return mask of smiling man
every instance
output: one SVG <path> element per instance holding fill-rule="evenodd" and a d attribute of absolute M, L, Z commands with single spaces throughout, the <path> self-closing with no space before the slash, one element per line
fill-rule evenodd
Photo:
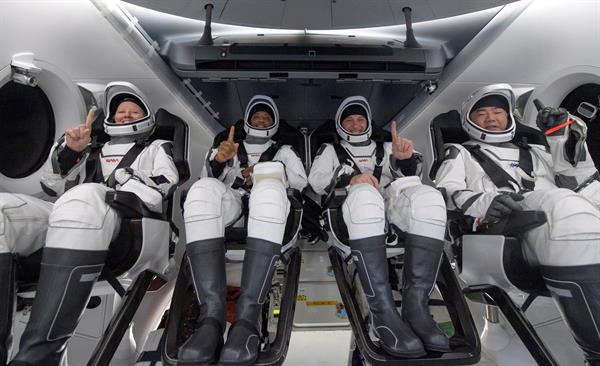
<path fill-rule="evenodd" d="M 392 142 L 376 142 L 371 139 L 373 125 L 369 103 L 363 96 L 350 96 L 341 103 L 335 116 L 336 130 L 341 142 L 321 145 L 313 163 L 308 179 L 315 192 L 322 195 L 330 194 L 337 188 L 347 189 L 347 197 L 342 205 L 343 218 L 348 230 L 350 246 L 362 286 L 367 297 L 371 315 L 371 328 L 379 338 L 383 347 L 389 354 L 400 357 L 418 357 L 425 354 L 424 349 L 442 352 L 450 350 L 448 338 L 439 328 L 431 316 L 427 305 L 429 294 L 434 286 L 442 253 L 446 219 L 446 208 L 441 194 L 432 187 L 422 184 L 419 175 L 421 171 L 421 155 L 413 150 L 412 140 L 400 136 L 397 132 L 395 121 L 391 125 Z M 402 317 L 397 313 L 389 281 L 385 242 L 386 215 L 388 220 L 403 232 L 406 246 L 404 266 Z"/>
<path fill-rule="evenodd" d="M 281 250 L 290 205 L 285 189 L 290 187 L 301 191 L 306 185 L 307 180 L 302 161 L 290 145 L 281 145 L 272 139 L 279 129 L 279 112 L 273 99 L 265 95 L 255 95 L 249 102 L 245 110 L 244 123 L 245 139 L 238 142 L 234 141 L 235 131 L 233 125 L 229 130 L 228 137 L 208 152 L 201 179 L 191 186 L 184 205 L 184 216 L 187 242 L 186 251 L 197 298 L 200 305 L 200 314 L 195 332 L 178 350 L 178 364 L 211 364 L 217 362 L 221 365 L 248 365 L 254 363 L 259 355 L 261 340 L 261 309 L 267 295 Z M 247 235 L 241 282 L 241 294 L 236 304 L 235 320 L 229 330 L 226 343 L 223 344 L 226 311 L 225 228 L 235 223 L 244 224 L 244 203 L 247 199 Z"/>
<path fill-rule="evenodd" d="M 536 122 L 546 136 L 549 148 L 515 139 L 517 124 L 513 111 L 515 104 L 515 95 L 509 84 L 494 84 L 476 90 L 463 104 L 460 111 L 462 127 L 472 139 L 461 145 L 447 144 L 445 158 L 436 175 L 436 184 L 444 191 L 450 208 L 460 210 L 477 223 L 496 223 L 514 211 L 529 210 L 544 211 L 548 222 L 524 234 L 524 254 L 531 265 L 538 266 L 544 279 L 576 340 L 583 350 L 590 365 L 600 363 L 600 333 L 597 326 L 600 322 L 600 187 L 599 176 L 586 146 L 586 125 L 562 109 L 548 107 L 539 112 Z"/>

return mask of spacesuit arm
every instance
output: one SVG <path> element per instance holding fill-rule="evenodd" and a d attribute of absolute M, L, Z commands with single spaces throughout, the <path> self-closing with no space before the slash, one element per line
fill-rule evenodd
<path fill-rule="evenodd" d="M 338 169 L 340 166 L 337 156 L 333 147 L 329 144 L 323 144 L 319 149 L 314 160 L 309 173 L 308 182 L 316 193 L 322 195 L 328 194 L 332 187 L 335 187 L 338 178 L 342 177 L 343 173 L 342 169 Z"/>
<path fill-rule="evenodd" d="M 586 145 L 587 127 L 584 122 L 578 118 L 571 116 L 573 123 L 560 130 L 546 137 L 549 145 L 552 158 L 552 165 L 555 176 L 555 182 L 559 187 L 566 188 L 578 191 L 592 179 L 597 174 L 597 170 Z"/>
<path fill-rule="evenodd" d="M 473 191 L 467 184 L 467 164 L 478 164 L 471 160 L 466 149 L 460 145 L 450 144 L 446 146 L 444 160 L 437 172 L 435 182 L 437 187 L 443 192 L 448 208 L 461 210 L 465 214 L 477 218 L 483 219 L 490 205 L 495 197 L 499 193 L 493 192 Z"/>
<path fill-rule="evenodd" d="M 59 196 L 72 187 L 82 182 L 85 178 L 85 163 L 89 154 L 89 150 L 85 150 L 81 153 L 72 153 L 65 151 L 66 147 L 66 143 L 64 135 L 56 141 L 51 150 L 50 157 L 46 162 L 42 170 L 41 183 L 43 189 L 48 195 L 55 196 Z"/>
<path fill-rule="evenodd" d="M 162 201 L 175 189 L 179 179 L 178 171 L 173 161 L 171 150 L 171 143 L 166 141 L 154 141 L 147 149 L 155 149 L 153 165 L 151 172 L 146 172 L 130 168 L 119 169 L 115 174 L 115 178 L 118 183 L 117 189 L 123 191 L 128 191 L 136 194 L 146 205 L 151 210 L 157 212 L 162 212 Z"/>
<path fill-rule="evenodd" d="M 283 145 L 278 151 L 274 158 L 274 161 L 281 161 L 285 165 L 285 169 L 288 181 L 290 187 L 302 191 L 308 183 L 305 169 L 300 158 L 290 145 Z"/>

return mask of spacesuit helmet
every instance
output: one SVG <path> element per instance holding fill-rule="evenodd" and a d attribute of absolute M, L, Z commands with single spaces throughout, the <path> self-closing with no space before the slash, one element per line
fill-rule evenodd
<path fill-rule="evenodd" d="M 357 143 L 364 142 L 370 139 L 372 132 L 372 116 L 370 107 L 368 101 L 362 96 L 350 96 L 342 101 L 336 113 L 335 118 L 336 130 L 341 139 L 353 143 Z M 355 114 L 361 114 L 367 119 L 367 128 L 363 132 L 356 134 L 344 129 L 342 125 L 343 120 L 348 116 Z"/>
<path fill-rule="evenodd" d="M 467 132 L 472 139 L 487 143 L 501 143 L 511 141 L 514 137 L 516 129 L 516 124 L 513 110 L 515 107 L 515 94 L 511 86 L 507 84 L 492 84 L 478 89 L 463 102 L 460 110 L 461 124 L 464 131 Z M 507 113 L 507 125 L 505 129 L 501 131 L 495 131 L 486 129 L 476 124 L 470 117 L 471 113 L 479 108 L 490 106 L 497 107 L 504 109 Z"/>
<path fill-rule="evenodd" d="M 120 81 L 110 83 L 106 86 L 104 95 L 105 107 L 105 112 L 104 129 L 107 134 L 113 137 L 122 136 L 142 136 L 150 134 L 153 130 L 155 126 L 154 116 L 149 106 L 145 101 L 147 100 L 137 87 L 130 83 Z M 136 103 L 142 109 L 145 114 L 141 118 L 123 123 L 115 123 L 115 114 L 120 104 L 126 101 Z"/>
<path fill-rule="evenodd" d="M 265 95 L 255 95 L 250 100 L 246 108 L 244 118 L 244 129 L 247 135 L 262 138 L 270 138 L 277 133 L 279 125 L 279 113 L 276 105 L 272 98 Z M 271 116 L 273 123 L 271 126 L 264 128 L 259 128 L 251 126 L 251 119 L 254 114 L 259 111 L 266 112 Z"/>

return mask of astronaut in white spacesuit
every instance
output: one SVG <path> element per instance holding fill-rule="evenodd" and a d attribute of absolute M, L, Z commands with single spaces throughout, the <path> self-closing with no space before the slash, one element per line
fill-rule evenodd
<path fill-rule="evenodd" d="M 120 219 L 118 213 L 105 202 L 106 193 L 113 190 L 134 192 L 151 211 L 162 212 L 163 199 L 178 182 L 178 173 L 171 156 L 171 142 L 163 140 L 147 141 L 155 126 L 154 116 L 145 99 L 136 87 L 127 82 L 115 82 L 107 85 L 105 92 L 106 114 L 104 128 L 111 140 L 99 147 L 90 146 L 94 110 L 90 111 L 85 124 L 66 130 L 65 134 L 54 146 L 42 177 L 42 184 L 46 192 L 60 196 L 51 209 L 47 222 L 48 227 L 43 252 L 40 277 L 31 315 L 20 343 L 19 351 L 10 365 L 59 365 L 67 341 L 73 333 L 86 305 L 93 286 L 104 266 L 110 242 L 119 233 Z M 41 220 L 28 226 L 32 230 L 42 231 L 46 223 Z M 38 234 L 36 245 L 40 246 L 42 234 Z M 15 248 L 14 253 L 23 253 L 20 248 Z M 21 245 L 18 240 L 11 245 Z"/>
<path fill-rule="evenodd" d="M 435 189 L 420 182 L 421 155 L 413 150 L 412 140 L 398 136 L 395 121 L 391 125 L 392 142 L 376 142 L 370 139 L 373 128 L 370 106 L 364 97 L 354 96 L 345 99 L 338 108 L 335 119 L 337 133 L 341 139 L 340 143 L 322 145 L 317 153 L 309 175 L 309 182 L 317 194 L 329 194 L 336 188 L 347 188 L 348 195 L 342 207 L 343 217 L 348 230 L 350 247 L 370 309 L 373 329 L 380 339 L 383 347 L 390 354 L 402 357 L 417 357 L 424 355 L 424 349 L 443 352 L 449 350 L 449 340 L 433 320 L 428 309 L 428 297 L 434 286 L 442 254 L 446 220 L 446 208 L 441 194 Z M 389 282 L 385 243 L 386 214 L 390 223 L 396 225 L 405 235 L 406 245 L 402 297 L 402 320 L 396 310 Z"/>
<path fill-rule="evenodd" d="M 462 127 L 472 139 L 463 144 L 447 144 L 445 158 L 437 173 L 436 184 L 444 191 L 450 208 L 460 210 L 478 223 L 494 223 L 516 210 L 539 210 L 545 212 L 548 222 L 524 234 L 524 253 L 529 263 L 538 266 L 544 279 L 574 336 L 590 363 L 600 362 L 600 231 L 600 184 L 598 174 L 586 145 L 586 124 L 561 109 L 547 107 L 540 111 L 537 118 L 538 127 L 545 133 L 550 148 L 514 140 L 517 121 L 514 116 L 515 95 L 509 84 L 495 84 L 478 89 L 463 104 L 460 111 Z"/>
<path fill-rule="evenodd" d="M 302 190 L 308 183 L 302 162 L 290 145 L 280 145 L 271 139 L 279 127 L 279 112 L 273 100 L 268 96 L 256 95 L 248 103 L 244 117 L 245 140 L 234 143 L 234 127 L 230 128 L 228 138 L 209 151 L 201 178 L 190 189 L 184 205 L 184 214 L 187 242 L 187 254 L 200 307 L 199 324 L 195 332 L 179 349 L 178 358 L 181 363 L 190 363 L 249 364 L 255 361 L 259 354 L 260 336 L 258 327 L 262 305 L 269 290 L 271 281 L 280 252 L 290 205 L 286 192 L 286 187 Z M 223 334 L 225 327 L 226 302 L 225 253 L 224 237 L 225 227 L 238 221 L 243 214 L 243 202 L 248 199 L 248 230 L 242 274 L 241 295 L 237 302 L 235 320 L 223 346 Z"/>

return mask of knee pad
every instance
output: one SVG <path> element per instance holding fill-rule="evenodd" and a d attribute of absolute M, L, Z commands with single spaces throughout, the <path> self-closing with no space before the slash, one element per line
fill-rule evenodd
<path fill-rule="evenodd" d="M 200 180 L 193 184 L 188 193 L 184 205 L 184 214 L 185 222 L 203 221 L 207 220 L 216 219 L 222 217 L 222 198 L 227 188 L 222 182 L 214 178 L 207 177 Z"/>
<path fill-rule="evenodd" d="M 402 230 L 408 233 L 432 238 L 440 240 L 444 239 L 446 223 L 446 206 L 442 194 L 434 188 L 423 184 L 419 184 L 402 190 L 390 192 L 388 199 L 387 211 L 389 220 Z"/>
<path fill-rule="evenodd" d="M 252 189 L 249 201 L 249 217 L 254 220 L 276 224 L 285 224 L 289 211 L 289 204 L 285 187 L 281 181 L 273 179 L 266 179 L 258 182 Z"/>
<path fill-rule="evenodd" d="M 105 202 L 105 196 L 108 189 L 100 184 L 91 183 L 79 185 L 66 192 L 57 200 L 49 217 L 49 226 L 53 227 L 87 229 L 99 229 L 103 228 L 106 214 L 110 207 Z"/>
<path fill-rule="evenodd" d="M 358 184 L 350 187 L 348 191 L 348 195 L 342 207 L 343 217 L 347 227 L 350 239 L 357 239 L 375 236 L 384 234 L 385 228 L 385 208 L 384 199 L 377 189 L 368 184 Z"/>
<path fill-rule="evenodd" d="M 0 193 L 0 253 L 12 252 L 11 244 L 8 242 L 14 239 L 9 237 L 9 234 L 11 230 L 9 226 L 11 224 L 7 222 L 9 215 L 5 211 L 17 208 L 26 205 L 26 202 L 22 200 L 17 196 L 13 194 L 7 193 Z"/>
<path fill-rule="evenodd" d="M 600 263 L 600 211 L 589 201 L 584 197 L 572 191 L 565 189 L 551 189 L 534 196 L 535 192 L 525 198 L 527 209 L 540 209 L 544 211 L 547 219 L 547 223 L 526 233 L 527 246 L 525 247 L 528 256 L 543 265 L 554 266 L 573 266 Z"/>
<path fill-rule="evenodd" d="M 554 241 L 575 241 L 600 240 L 600 211 L 588 200 L 584 197 L 572 191 L 565 189 L 557 189 L 549 192 L 543 205 L 547 207 L 545 210 L 547 214 L 548 223 L 550 227 L 550 239 Z"/>
<path fill-rule="evenodd" d="M 285 186 L 281 181 L 272 179 L 266 179 L 260 181 L 253 187 L 250 195 L 249 204 L 248 237 L 250 237 L 267 240 L 275 243 L 282 244 L 288 214 L 290 205 L 287 196 Z"/>

